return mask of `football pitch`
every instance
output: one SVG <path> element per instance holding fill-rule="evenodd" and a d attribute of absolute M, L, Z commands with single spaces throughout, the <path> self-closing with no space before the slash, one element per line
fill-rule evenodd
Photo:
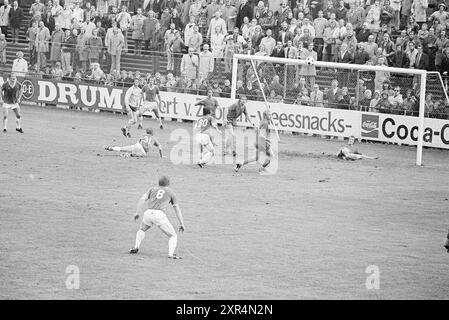
<path fill-rule="evenodd" d="M 168 152 L 178 142 L 170 140 L 170 133 L 179 127 L 191 132 L 191 123 L 167 122 L 163 131 L 159 129 L 155 120 L 145 119 L 145 126 L 153 127 L 167 157 L 160 159 L 155 148 L 148 159 L 125 158 L 101 148 L 105 145 L 124 145 L 134 143 L 139 132 L 133 127 L 131 140 L 122 136 L 120 130 L 127 118 L 121 115 L 26 107 L 22 109 L 24 135 L 14 132 L 14 116 L 10 113 L 9 133 L 0 135 L 0 299 L 446 299 L 449 288 L 448 256 L 443 247 L 449 224 L 449 151 L 424 148 L 423 167 L 414 166 L 416 149 L 412 147 L 380 144 L 358 144 L 359 151 L 379 158 L 348 163 L 325 155 L 335 153 L 343 142 L 316 137 L 281 135 L 278 173 L 259 177 L 256 165 L 249 165 L 236 174 L 232 165 L 210 165 L 203 169 L 193 165 L 173 165 Z M 179 235 L 177 252 L 183 260 L 167 260 L 167 238 L 155 226 L 149 230 L 137 255 L 129 255 L 139 224 L 133 220 L 138 198 L 152 186 L 163 173 L 169 175 L 184 215 L 186 231 Z M 75 266 L 79 271 L 79 289 L 67 289 L 68 266 Z M 378 288 L 367 289 L 367 281 L 373 268 L 379 271 Z M 178 225 L 174 212 L 167 214 L 176 229 Z"/>

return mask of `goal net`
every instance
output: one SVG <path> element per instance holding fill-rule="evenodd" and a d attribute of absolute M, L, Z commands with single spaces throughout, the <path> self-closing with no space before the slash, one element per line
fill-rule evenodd
<path fill-rule="evenodd" d="M 259 115 L 268 105 L 272 115 L 272 128 L 284 132 L 296 132 L 321 135 L 327 137 L 353 137 L 363 140 L 372 140 L 417 146 L 416 165 L 422 165 L 422 145 L 440 148 L 449 148 L 449 125 L 445 131 L 444 109 L 447 105 L 444 92 L 439 92 L 438 85 L 432 86 L 438 94 L 426 95 L 426 70 L 392 68 L 387 66 L 366 64 L 362 65 L 316 61 L 312 58 L 298 59 L 275 58 L 266 56 L 235 54 L 233 61 L 231 98 L 236 99 L 245 94 L 248 99 L 248 111 Z M 426 99 L 430 99 L 432 103 L 426 103 Z M 424 106 L 432 104 L 433 108 Z M 434 132 L 439 132 L 438 138 Z"/>

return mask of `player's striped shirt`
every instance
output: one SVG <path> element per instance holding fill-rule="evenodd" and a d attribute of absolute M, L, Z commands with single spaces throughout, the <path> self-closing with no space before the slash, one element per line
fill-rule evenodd
<path fill-rule="evenodd" d="M 211 128 L 214 123 L 215 120 L 214 119 L 211 115 L 206 115 L 208 116 L 204 116 L 198 119 L 195 125 L 196 129 L 201 133 L 205 133 Z"/>
<path fill-rule="evenodd" d="M 19 94 L 22 88 L 21 84 L 17 81 L 16 82 L 12 87 L 9 82 L 10 81 L 6 81 L 2 86 L 2 92 L 3 102 L 7 104 L 15 104 L 18 102 Z"/>
<path fill-rule="evenodd" d="M 156 101 L 156 96 L 159 95 L 159 91 L 158 87 L 154 85 L 151 89 L 149 85 L 145 85 L 143 89 L 143 93 L 145 93 L 145 100 L 148 101 L 152 102 Z"/>
<path fill-rule="evenodd" d="M 177 200 L 175 195 L 173 191 L 168 187 L 158 186 L 150 189 L 148 193 L 148 209 L 159 210 L 166 212 L 170 204 L 173 205 L 177 204 Z"/>

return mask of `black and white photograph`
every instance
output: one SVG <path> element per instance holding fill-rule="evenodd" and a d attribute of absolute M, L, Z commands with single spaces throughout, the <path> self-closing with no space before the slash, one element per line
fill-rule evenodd
<path fill-rule="evenodd" d="M 4 0 L 0 0 L 0 107 L 2 111 L 0 145 L 0 300 L 174 300 L 166 315 L 199 317 L 275 315 L 280 312 L 274 301 L 323 300 L 448 300 L 449 288 L 449 8 L 446 0 Z M 214 308 L 199 302 L 216 301 Z"/>

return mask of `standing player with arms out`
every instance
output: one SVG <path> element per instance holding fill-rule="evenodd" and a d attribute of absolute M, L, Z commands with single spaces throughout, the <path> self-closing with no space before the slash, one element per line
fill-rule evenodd
<path fill-rule="evenodd" d="M 344 145 L 338 150 L 337 157 L 344 160 L 351 160 L 356 161 L 354 160 L 369 159 L 378 159 L 378 157 L 372 157 L 366 156 L 360 153 L 354 146 L 355 141 L 355 137 L 354 136 L 350 136 L 346 145 Z"/>
<path fill-rule="evenodd" d="M 214 154 L 215 149 L 211 139 L 210 130 L 211 127 L 215 129 L 221 135 L 221 131 L 218 129 L 215 118 L 210 115 L 206 115 L 198 119 L 194 125 L 194 129 L 196 133 L 196 140 L 200 146 L 201 154 L 198 164 L 199 167 L 203 168 L 206 163 L 211 159 Z"/>
<path fill-rule="evenodd" d="M 112 147 L 106 146 L 104 150 L 120 152 L 125 152 L 125 157 L 131 156 L 132 157 L 143 157 L 147 156 L 151 145 L 159 148 L 159 154 L 161 158 L 163 157 L 162 152 L 162 147 L 158 140 L 153 136 L 153 129 L 146 129 L 146 134 L 142 135 L 136 144 L 122 147 L 114 146 Z"/>
<path fill-rule="evenodd" d="M 158 186 L 152 188 L 140 198 L 137 207 L 137 211 L 134 218 L 137 221 L 143 212 L 143 217 L 141 225 L 136 235 L 135 245 L 129 252 L 131 255 L 137 253 L 142 242 L 145 236 L 145 232 L 152 226 L 154 225 L 158 226 L 163 233 L 169 237 L 168 245 L 169 247 L 168 254 L 168 258 L 176 259 L 180 259 L 180 257 L 174 254 L 177 244 L 177 235 L 174 228 L 168 219 L 166 214 L 169 204 L 173 205 L 179 224 L 180 224 L 179 231 L 183 232 L 185 228 L 181 211 L 175 195 L 169 186 L 170 182 L 169 177 L 165 176 L 160 176 Z"/>
<path fill-rule="evenodd" d="M 160 118 L 158 107 L 161 101 L 159 89 L 154 83 L 154 79 L 150 78 L 148 82 L 142 90 L 143 92 L 143 106 L 140 106 L 138 119 L 139 123 L 138 125 L 138 129 L 142 129 L 143 119 L 143 114 L 148 111 L 152 111 L 154 113 L 160 124 L 160 129 L 163 129 L 162 119 Z"/>
<path fill-rule="evenodd" d="M 3 106 L 3 132 L 6 133 L 7 129 L 8 117 L 9 109 L 12 109 L 15 114 L 16 120 L 16 131 L 23 134 L 23 130 L 21 126 L 21 121 L 20 104 L 23 91 L 21 84 L 17 80 L 16 75 L 13 73 L 9 75 L 9 76 L 6 82 L 2 84 L 1 93 L 1 99 Z"/>
<path fill-rule="evenodd" d="M 270 134 L 269 123 L 271 119 L 271 114 L 269 110 L 265 110 L 263 114 L 263 118 L 260 123 L 258 128 L 256 140 L 255 144 L 256 152 L 256 157 L 251 159 L 246 160 L 240 163 L 237 163 L 234 169 L 235 173 L 239 171 L 241 167 L 249 163 L 256 162 L 259 160 L 260 152 L 266 157 L 264 161 L 259 169 L 259 173 L 262 175 L 267 174 L 266 167 L 270 164 L 272 155 L 271 146 Z"/>
<path fill-rule="evenodd" d="M 207 97 L 204 99 L 195 103 L 194 105 L 196 106 L 198 105 L 203 106 L 203 116 L 210 115 L 214 116 L 215 118 L 215 112 L 218 107 L 219 107 L 218 102 L 213 96 L 213 92 L 210 88 L 207 91 Z"/>
<path fill-rule="evenodd" d="M 224 155 L 228 154 L 229 149 L 232 149 L 232 154 L 235 158 L 236 154 L 236 148 L 234 128 L 237 124 L 236 123 L 237 119 L 243 114 L 245 115 L 247 121 L 249 121 L 254 128 L 254 124 L 251 121 L 248 115 L 246 105 L 247 97 L 242 95 L 238 101 L 230 106 L 225 113 L 226 124 L 225 127 L 225 148 Z"/>
<path fill-rule="evenodd" d="M 142 101 L 142 90 L 139 86 L 139 80 L 134 78 L 134 84 L 126 92 L 125 97 L 125 101 L 126 111 L 129 119 L 127 124 L 121 128 L 123 135 L 131 138 L 130 129 L 132 125 L 136 124 L 137 120 L 137 114 Z"/>

